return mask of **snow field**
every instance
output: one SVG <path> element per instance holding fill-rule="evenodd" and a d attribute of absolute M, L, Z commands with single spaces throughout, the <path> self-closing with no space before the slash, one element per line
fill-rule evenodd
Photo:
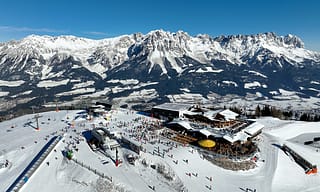
<path fill-rule="evenodd" d="M 311 123 L 284 121 L 272 118 L 263 118 L 256 120 L 266 126 L 259 140 L 259 157 L 256 168 L 246 171 L 232 171 L 221 168 L 204 159 L 197 149 L 190 146 L 183 146 L 161 137 L 157 137 L 148 141 L 137 140 L 145 150 L 136 161 L 135 165 L 129 164 L 123 155 L 134 152 L 126 148 L 121 148 L 120 152 L 123 163 L 117 168 L 111 159 L 98 152 L 93 152 L 85 140 L 84 132 L 101 125 L 106 126 L 109 130 L 120 131 L 127 136 L 134 134 L 141 135 L 144 130 L 138 127 L 142 124 L 147 125 L 153 122 L 158 123 L 155 119 L 140 115 L 133 111 L 119 109 L 108 112 L 107 119 L 97 117 L 90 121 L 86 120 L 86 114 L 80 111 L 66 111 L 42 113 L 40 120 L 40 132 L 34 129 L 35 124 L 34 115 L 28 115 L 0 123 L 0 161 L 8 159 L 12 165 L 8 168 L 0 169 L 0 190 L 6 190 L 27 165 L 53 135 L 64 134 L 62 141 L 55 147 L 55 151 L 51 152 L 32 177 L 31 177 L 21 191 L 46 191 L 50 192 L 79 191 L 84 192 L 95 191 L 99 192 L 106 191 L 152 191 L 154 186 L 155 191 L 231 191 L 240 192 L 247 188 L 261 192 L 296 191 L 303 191 L 314 192 L 319 191 L 320 178 L 318 174 L 312 175 L 306 175 L 303 170 L 284 153 L 272 144 L 277 144 L 293 138 L 297 139 L 299 135 L 307 133 L 320 133 L 318 129 L 320 123 Z M 62 153 L 68 147 L 74 149 L 74 158 L 113 179 L 111 183 L 108 179 L 103 179 L 86 168 L 64 158 Z M 160 155 L 156 154 L 159 148 Z M 316 157 L 314 153 L 308 154 Z M 306 137 L 300 137 L 301 141 Z"/>

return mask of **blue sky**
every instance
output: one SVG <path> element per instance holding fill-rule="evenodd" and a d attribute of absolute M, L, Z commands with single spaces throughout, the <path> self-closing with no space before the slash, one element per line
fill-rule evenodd
<path fill-rule="evenodd" d="M 159 29 L 172 32 L 179 30 L 185 31 L 191 35 L 202 34 L 208 34 L 212 36 L 236 34 L 252 34 L 268 32 L 274 32 L 279 35 L 293 34 L 298 36 L 304 41 L 306 48 L 320 52 L 320 1 L 316 0 L 89 0 L 1 0 L 0 19 L 0 42 L 16 39 L 20 39 L 30 34 L 49 35 L 72 35 L 91 38 L 98 39 L 139 32 L 146 33 L 152 30 Z"/>

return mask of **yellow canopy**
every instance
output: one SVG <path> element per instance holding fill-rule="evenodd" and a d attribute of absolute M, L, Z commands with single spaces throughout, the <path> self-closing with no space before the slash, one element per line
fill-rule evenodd
<path fill-rule="evenodd" d="M 202 140 L 198 141 L 198 144 L 202 147 L 207 148 L 211 148 L 215 146 L 216 144 L 216 142 L 212 140 L 208 139 L 204 139 L 206 140 Z"/>

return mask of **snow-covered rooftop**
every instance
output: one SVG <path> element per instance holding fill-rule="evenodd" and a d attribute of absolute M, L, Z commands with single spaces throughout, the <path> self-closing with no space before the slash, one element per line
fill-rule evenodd
<path fill-rule="evenodd" d="M 219 114 L 223 116 L 226 121 L 234 120 L 240 115 L 228 109 L 224 109 L 226 110 L 212 110 L 206 111 L 203 115 L 207 118 L 211 120 L 215 120 L 216 115 Z"/>
<path fill-rule="evenodd" d="M 181 111 L 189 109 L 191 106 L 192 108 L 192 104 L 175 103 L 174 103 L 165 103 L 152 107 L 155 109 L 169 110 L 174 111 Z"/>
<path fill-rule="evenodd" d="M 284 141 L 286 142 L 284 144 L 303 158 L 313 165 L 317 165 L 319 168 L 320 164 L 320 152 L 317 152 L 315 148 L 308 146 L 303 145 L 301 144 L 288 141 Z"/>
<path fill-rule="evenodd" d="M 171 122 L 170 121 L 170 125 L 172 122 L 172 124 L 176 124 L 175 123 L 183 127 L 188 130 L 193 130 L 193 129 L 189 123 L 189 122 L 181 120 L 175 120 Z"/>
<path fill-rule="evenodd" d="M 209 110 L 207 111 L 202 115 L 211 120 L 215 120 L 214 119 L 217 113 L 218 115 L 218 113 L 222 111 L 220 110 Z"/>
<path fill-rule="evenodd" d="M 259 123 L 255 122 L 249 125 L 249 126 L 244 129 L 244 130 L 247 134 L 251 135 L 251 136 L 256 134 L 262 130 L 264 126 L 265 125 L 263 125 Z"/>
<path fill-rule="evenodd" d="M 200 130 L 199 131 L 199 132 L 208 137 L 208 136 L 213 135 L 212 132 L 211 132 L 206 129 L 202 129 Z"/>
<path fill-rule="evenodd" d="M 223 138 L 232 143 L 236 142 L 237 141 L 247 141 L 247 139 L 251 137 L 251 136 L 247 134 L 242 131 L 239 132 L 235 134 L 225 134 L 223 137 Z"/>
<path fill-rule="evenodd" d="M 229 121 L 230 120 L 235 120 L 237 116 L 238 117 L 240 115 L 228 109 L 226 109 L 218 113 L 223 116 L 224 116 L 225 120 Z"/>

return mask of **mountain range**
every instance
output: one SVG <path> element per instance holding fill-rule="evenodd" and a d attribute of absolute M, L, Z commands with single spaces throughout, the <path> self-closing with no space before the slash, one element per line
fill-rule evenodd
<path fill-rule="evenodd" d="M 4 103 L 0 106 L 1 110 L 8 109 L 20 104 L 32 105 L 56 100 L 63 101 L 68 101 L 90 97 L 102 98 L 110 100 L 123 99 L 127 102 L 156 103 L 175 99 L 177 95 L 181 97 L 185 96 L 200 95 L 203 100 L 209 100 L 213 97 L 228 95 L 246 96 L 254 95 L 256 99 L 280 99 L 284 95 L 293 95 L 297 97 L 307 98 L 320 96 L 320 53 L 305 49 L 304 44 L 300 38 L 293 35 L 279 36 L 271 32 L 252 35 L 235 35 L 212 37 L 206 34 L 191 36 L 185 32 L 179 31 L 174 33 L 161 30 L 156 30 L 144 35 L 140 33 L 99 40 L 95 40 L 72 36 L 40 36 L 34 35 L 28 36 L 21 40 L 0 43 L 0 97 Z"/>

